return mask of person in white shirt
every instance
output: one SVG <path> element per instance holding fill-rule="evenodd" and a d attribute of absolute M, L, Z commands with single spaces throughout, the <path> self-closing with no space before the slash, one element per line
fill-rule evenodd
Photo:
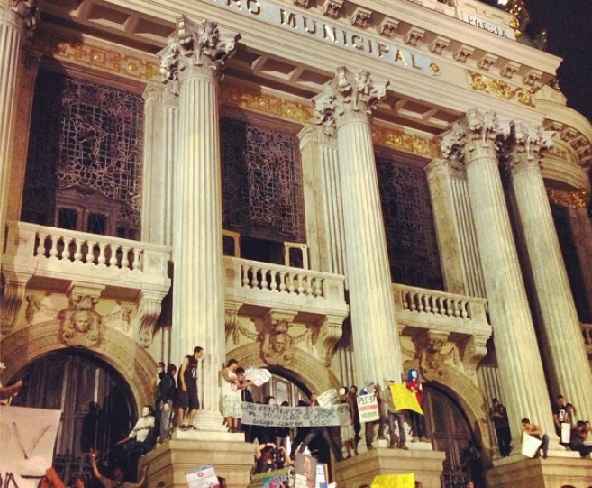
<path fill-rule="evenodd" d="M 140 456 L 147 453 L 153 446 L 155 439 L 154 433 L 155 425 L 155 419 L 149 406 L 143 406 L 141 416 L 131 430 L 128 436 L 122 439 L 114 445 L 120 450 L 114 453 L 115 458 L 125 462 L 124 465 L 129 466 L 135 466 Z M 135 470 L 131 469 L 128 471 L 132 472 Z"/>

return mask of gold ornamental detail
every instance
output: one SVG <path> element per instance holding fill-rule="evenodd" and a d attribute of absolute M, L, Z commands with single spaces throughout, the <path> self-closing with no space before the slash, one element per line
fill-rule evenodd
<path fill-rule="evenodd" d="M 548 193 L 549 199 L 552 203 L 563 207 L 575 209 L 580 208 L 587 208 L 589 199 L 589 192 L 586 190 L 572 190 L 548 189 Z"/>
<path fill-rule="evenodd" d="M 440 153 L 439 146 L 432 138 L 423 136 L 405 133 L 402 128 L 390 128 L 374 125 L 372 126 L 372 136 L 374 144 L 385 146 L 403 152 L 409 153 L 430 159 L 439 157 Z"/>
<path fill-rule="evenodd" d="M 222 104 L 279 118 L 298 123 L 303 125 L 309 123 L 313 114 L 312 107 L 304 103 L 278 97 L 262 92 L 256 88 L 245 86 L 240 86 L 233 84 L 223 84 L 222 89 Z"/>
<path fill-rule="evenodd" d="M 533 99 L 534 91 L 529 88 L 516 87 L 511 85 L 505 81 L 488 77 L 480 73 L 469 71 L 471 88 L 476 91 L 481 91 L 492 95 L 498 98 L 510 101 L 514 101 L 530 107 L 534 107 L 534 103 Z"/>
<path fill-rule="evenodd" d="M 90 43 L 85 39 L 73 41 L 52 32 L 45 31 L 34 37 L 33 50 L 50 58 L 61 61 L 89 67 L 105 72 L 140 81 L 159 80 L 159 68 L 157 62 L 152 62 L 139 56 L 135 56 L 127 53 L 108 49 L 101 46 Z"/>

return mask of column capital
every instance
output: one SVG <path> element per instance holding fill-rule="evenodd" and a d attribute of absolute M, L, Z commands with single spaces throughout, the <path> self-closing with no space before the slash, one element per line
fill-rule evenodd
<path fill-rule="evenodd" d="M 366 120 L 381 99 L 385 97 L 389 81 L 374 78 L 368 71 L 364 70 L 354 73 L 344 66 L 337 68 L 333 80 L 325 86 L 323 90 L 314 100 L 314 123 L 323 126 L 326 134 L 331 134 L 336 126 L 353 119 Z"/>
<path fill-rule="evenodd" d="M 30 36 L 37 28 L 40 16 L 40 12 L 37 4 L 37 0 L 8 0 L 6 1 L 0 2 L 0 21 L 7 21 L 14 24 L 19 27 L 24 29 Z"/>
<path fill-rule="evenodd" d="M 164 83 L 173 82 L 173 87 L 182 75 L 183 71 L 188 74 L 194 72 L 193 68 L 200 68 L 201 73 L 215 75 L 219 73 L 228 59 L 236 52 L 241 35 L 214 22 L 203 20 L 195 21 L 185 16 L 181 16 L 177 20 L 175 33 L 170 38 L 167 46 L 159 53 L 160 61 L 160 69 Z"/>
<path fill-rule="evenodd" d="M 493 111 L 481 111 L 477 109 L 472 109 L 466 112 L 465 117 L 453 124 L 451 128 L 442 138 L 441 147 L 442 154 L 446 159 L 463 160 L 466 152 L 479 152 L 481 148 L 491 150 L 495 150 L 496 141 L 500 138 L 506 138 L 510 133 L 511 128 L 509 120 L 503 120 L 498 118 L 497 114 Z"/>
<path fill-rule="evenodd" d="M 511 136 L 508 140 L 508 143 L 504 149 L 507 151 L 507 159 L 509 168 L 513 170 L 526 164 L 530 164 L 539 165 L 542 154 L 544 151 L 551 148 L 554 135 L 553 131 L 545 131 L 543 127 L 539 126 L 532 126 L 522 122 L 512 122 L 511 129 Z"/>

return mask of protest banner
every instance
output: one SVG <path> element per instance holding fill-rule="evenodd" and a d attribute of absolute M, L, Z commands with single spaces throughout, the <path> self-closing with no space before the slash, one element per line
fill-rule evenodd
<path fill-rule="evenodd" d="M 253 384 L 258 387 L 266 383 L 270 380 L 272 376 L 268 369 L 262 368 L 255 368 L 251 367 L 246 370 L 245 375 L 245 379 Z"/>
<path fill-rule="evenodd" d="M 376 395 L 372 393 L 373 394 L 362 395 L 358 396 L 357 399 L 359 415 L 359 419 L 360 423 L 370 422 L 375 421 L 379 419 L 379 415 L 378 402 Z"/>
<path fill-rule="evenodd" d="M 219 481 L 217 476 L 215 472 L 214 466 L 210 465 L 204 465 L 199 467 L 193 471 L 186 473 L 186 480 L 189 488 L 206 488 L 215 487 L 219 486 Z"/>
<path fill-rule="evenodd" d="M 309 455 L 297 453 L 295 459 L 295 488 L 315 488 L 316 476 L 316 469 L 317 463 L 316 459 Z"/>
<path fill-rule="evenodd" d="M 5 482 L 4 486 L 9 486 L 5 481 L 11 479 L 18 488 L 34 488 L 38 485 L 40 477 L 44 476 L 47 469 L 52 466 L 54 445 L 56 440 L 62 410 L 38 409 L 4 406 L 0 406 L 0 475 Z"/>
<path fill-rule="evenodd" d="M 560 440 L 561 444 L 569 445 L 570 441 L 571 433 L 571 424 L 562 422 L 560 425 L 561 425 L 560 432 Z"/>
<path fill-rule="evenodd" d="M 522 453 L 523 455 L 531 458 L 535 457 L 538 450 L 542 444 L 542 440 L 535 437 L 531 436 L 524 432 L 522 438 Z"/>
<path fill-rule="evenodd" d="M 406 473 L 404 474 L 387 474 L 377 475 L 373 480 L 371 484 L 371 488 L 415 488 L 415 473 Z"/>
<path fill-rule="evenodd" d="M 416 393 L 410 390 L 403 384 L 396 384 L 394 383 L 390 385 L 391 397 L 393 401 L 393 405 L 396 410 L 411 410 L 423 415 L 423 410 L 417 398 Z"/>
<path fill-rule="evenodd" d="M 241 420 L 242 424 L 269 427 L 286 427 L 290 428 L 303 427 L 317 427 L 340 426 L 347 417 L 348 405 L 344 404 L 336 405 L 329 408 L 313 407 L 285 407 L 274 405 L 265 405 L 248 402 L 242 402 L 242 415 Z"/>
<path fill-rule="evenodd" d="M 336 404 L 339 396 L 337 390 L 331 389 L 324 392 L 317 397 L 317 401 L 320 407 L 325 408 L 329 408 Z"/>

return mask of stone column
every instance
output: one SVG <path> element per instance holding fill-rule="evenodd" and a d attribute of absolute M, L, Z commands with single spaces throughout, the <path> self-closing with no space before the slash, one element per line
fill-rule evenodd
<path fill-rule="evenodd" d="M 533 128 L 519 122 L 514 124 L 511 151 L 508 162 L 511 169 L 513 190 L 520 224 L 522 228 L 534 285 L 534 291 L 541 317 L 542 332 L 548 360 L 547 365 L 555 391 L 562 394 L 575 405 L 580 419 L 589 419 L 592 415 L 592 372 L 589 365 L 578 317 L 552 216 L 551 209 L 540 167 L 541 150 L 551 146 L 551 136 L 540 128 Z"/>
<path fill-rule="evenodd" d="M 21 54 L 21 48 L 24 36 L 35 28 L 37 20 L 37 10 L 35 6 L 26 5 L 23 0 L 0 0 L 0 138 L 0 242 L 4 242 L 5 224 L 7 211 L 8 189 L 12 160 L 12 147 L 14 136 L 17 84 L 16 84 Z M 0 246 L 0 256 L 2 252 L 2 246 Z"/>
<path fill-rule="evenodd" d="M 454 124 L 451 130 L 443 137 L 442 150 L 444 156 L 463 159 L 466 167 L 470 198 L 484 274 L 490 315 L 492 322 L 503 395 L 507 408 L 515 446 L 519 446 L 521 431 L 520 422 L 522 417 L 528 417 L 543 428 L 549 435 L 555 435 L 548 393 L 541 359 L 507 208 L 496 155 L 496 137 L 508 133 L 509 129 L 498 121 L 495 113 L 470 110 L 464 119 Z"/>
<path fill-rule="evenodd" d="M 586 301 L 589 313 L 592 314 L 592 219 L 588 216 L 587 200 L 578 201 L 568 207 L 568 211 L 570 231 L 574 245 L 576 250 L 585 292 Z"/>
<path fill-rule="evenodd" d="M 345 274 L 343 213 L 337 150 L 335 137 L 330 134 L 326 134 L 320 126 L 310 126 L 303 129 L 299 134 L 304 176 L 306 225 L 310 255 L 311 269 L 340 274 Z"/>
<path fill-rule="evenodd" d="M 141 240 L 166 245 L 172 245 L 173 239 L 173 216 L 174 174 L 177 125 L 177 102 L 176 97 L 171 91 L 170 87 L 164 87 L 160 84 L 149 82 L 144 92 L 144 137 L 143 160 Z"/>
<path fill-rule="evenodd" d="M 203 371 L 203 405 L 197 420 L 197 428 L 205 430 L 223 430 L 219 403 L 220 397 L 219 372 L 225 360 L 223 264 L 222 239 L 222 199 L 218 101 L 218 77 L 226 60 L 235 52 L 240 35 L 209 21 L 194 22 L 186 17 L 178 19 L 176 33 L 161 54 L 161 70 L 167 82 L 178 94 L 178 145 L 174 201 L 174 240 L 173 257 L 175 265 L 173 295 L 172 355 L 177 363 L 197 345 L 204 347 L 206 356 Z"/>
<path fill-rule="evenodd" d="M 343 66 L 336 70 L 336 77 L 315 100 L 316 121 L 329 134 L 336 128 L 337 146 L 339 159 L 345 235 L 345 244 L 350 296 L 351 317 L 356 380 L 361 385 L 370 381 L 382 383 L 386 380 L 401 381 L 402 360 L 400 344 L 396 326 L 394 304 L 387 251 L 386 238 L 380 200 L 375 157 L 369 122 L 369 112 L 386 93 L 387 82 L 373 80 L 368 72 L 353 73 Z"/>

